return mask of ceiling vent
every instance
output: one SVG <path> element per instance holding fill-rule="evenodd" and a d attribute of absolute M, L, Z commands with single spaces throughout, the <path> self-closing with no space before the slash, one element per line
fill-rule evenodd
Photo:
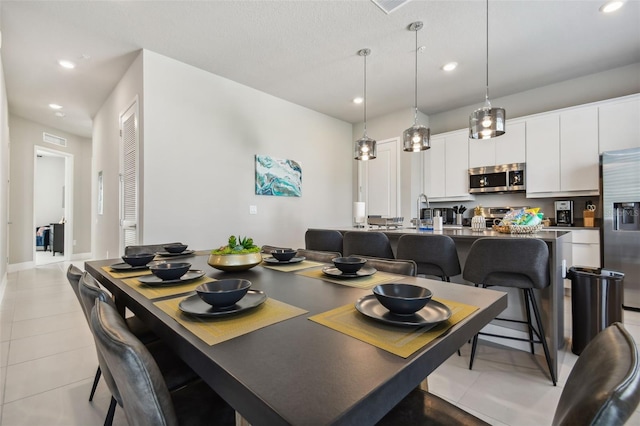
<path fill-rule="evenodd" d="M 387 14 L 389 14 L 396 10 L 407 3 L 412 0 L 370 0 L 375 4 Z"/>
<path fill-rule="evenodd" d="M 43 141 L 49 143 L 65 147 L 67 146 L 67 139 L 57 136 L 44 132 L 43 133 Z"/>

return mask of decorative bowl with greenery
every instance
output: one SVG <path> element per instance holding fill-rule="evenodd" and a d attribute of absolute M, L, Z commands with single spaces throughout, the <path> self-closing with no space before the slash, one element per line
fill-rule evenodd
<path fill-rule="evenodd" d="M 217 269 L 225 271 L 238 271 L 247 270 L 257 265 L 262 262 L 262 258 L 259 247 L 255 245 L 252 238 L 236 236 L 229 236 L 228 244 L 217 249 L 212 250 L 208 262 L 209 265 Z"/>

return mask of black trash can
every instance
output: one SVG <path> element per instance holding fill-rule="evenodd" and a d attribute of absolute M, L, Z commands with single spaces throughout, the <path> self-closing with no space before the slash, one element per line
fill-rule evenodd
<path fill-rule="evenodd" d="M 614 322 L 622 322 L 623 286 L 624 274 L 604 269 L 574 266 L 569 269 L 567 276 L 571 281 L 572 325 L 572 353 L 579 355 L 593 338 L 601 331 Z"/>

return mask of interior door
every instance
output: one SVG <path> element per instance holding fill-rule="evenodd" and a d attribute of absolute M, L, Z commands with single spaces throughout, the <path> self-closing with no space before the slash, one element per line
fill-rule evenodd
<path fill-rule="evenodd" d="M 368 215 L 379 215 L 385 217 L 396 217 L 400 211 L 400 202 L 399 197 L 400 191 L 398 187 L 400 180 L 398 176 L 399 168 L 398 162 L 399 158 L 398 150 L 399 148 L 399 139 L 396 138 L 377 142 L 377 159 L 365 161 L 366 189 L 366 203 Z"/>
<path fill-rule="evenodd" d="M 120 173 L 120 254 L 124 254 L 124 247 L 131 245 L 137 245 L 139 240 L 139 231 L 138 227 L 139 217 L 138 199 L 139 178 L 138 174 L 139 166 L 139 154 L 138 103 L 136 99 L 133 103 L 120 117 L 120 142 L 121 150 Z"/>

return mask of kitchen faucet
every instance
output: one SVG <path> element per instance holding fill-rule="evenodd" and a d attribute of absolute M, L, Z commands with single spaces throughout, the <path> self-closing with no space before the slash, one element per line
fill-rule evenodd
<path fill-rule="evenodd" d="M 417 218 L 418 222 L 421 218 L 422 220 L 421 213 L 421 203 L 424 201 L 426 204 L 427 209 L 430 209 L 430 207 L 427 195 L 423 193 L 422 193 L 418 196 L 417 203 Z"/>

